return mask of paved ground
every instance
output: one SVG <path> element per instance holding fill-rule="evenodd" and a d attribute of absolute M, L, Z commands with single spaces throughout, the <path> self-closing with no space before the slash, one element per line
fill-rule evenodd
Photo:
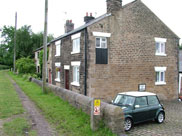
<path fill-rule="evenodd" d="M 15 82 L 16 81 L 12 80 L 9 76 L 9 78 L 14 86 L 17 93 L 18 93 L 19 97 L 22 102 L 22 104 L 28 115 L 28 116 L 32 123 L 33 128 L 37 130 L 38 136 L 55 136 L 56 134 L 56 132 L 51 128 L 49 124 L 45 119 L 40 113 L 40 112 L 36 107 L 32 101 L 30 100 L 29 99 L 19 87 Z"/>
<path fill-rule="evenodd" d="M 126 133 L 127 136 L 182 136 L 182 102 L 174 101 L 170 101 L 172 102 L 162 102 L 164 105 L 166 113 L 166 120 L 161 124 L 157 124 L 156 122 L 152 121 L 136 125 L 134 127 L 131 131 Z"/>

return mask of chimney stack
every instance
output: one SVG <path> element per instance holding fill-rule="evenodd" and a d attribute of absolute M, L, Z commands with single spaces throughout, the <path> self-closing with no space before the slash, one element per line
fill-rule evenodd
<path fill-rule="evenodd" d="M 122 0 L 107 0 L 107 13 L 112 13 L 118 11 L 122 6 Z"/>
<path fill-rule="evenodd" d="M 84 22 L 87 23 L 94 19 L 95 19 L 92 15 L 92 14 L 91 12 L 89 17 L 88 14 L 88 12 L 87 12 L 85 17 L 84 18 Z"/>
<path fill-rule="evenodd" d="M 65 29 L 65 33 L 67 33 L 73 30 L 74 30 L 74 23 L 73 25 L 72 20 L 66 20 L 66 23 L 64 27 Z"/>

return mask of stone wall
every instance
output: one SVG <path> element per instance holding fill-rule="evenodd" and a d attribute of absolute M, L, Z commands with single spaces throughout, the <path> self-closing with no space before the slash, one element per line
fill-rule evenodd
<path fill-rule="evenodd" d="M 99 120 L 103 120 L 106 126 L 114 133 L 119 134 L 124 133 L 124 115 L 122 110 L 120 107 L 116 106 L 103 102 L 101 102 L 101 116 L 97 119 Z M 67 101 L 73 106 L 78 109 L 83 109 L 81 110 L 89 115 L 91 114 L 91 103 L 93 99 L 91 98 L 75 92 L 61 88 L 57 86 L 50 84 L 46 84 L 48 88 L 52 91 L 58 96 L 65 101 Z M 34 82 L 39 85 L 42 86 L 42 81 L 32 78 L 32 82 Z"/>

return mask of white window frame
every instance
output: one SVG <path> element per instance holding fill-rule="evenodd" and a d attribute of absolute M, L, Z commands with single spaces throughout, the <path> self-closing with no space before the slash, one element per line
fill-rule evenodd
<path fill-rule="evenodd" d="M 60 71 L 56 71 L 56 77 L 55 81 L 60 82 Z M 60 62 L 56 62 L 55 65 L 56 68 L 60 68 L 61 67 L 61 63 Z"/>
<path fill-rule="evenodd" d="M 166 85 L 165 78 L 165 74 L 167 67 L 155 67 L 155 74 L 156 72 L 155 79 L 155 85 Z M 159 80 L 160 81 L 156 81 L 157 75 L 158 72 L 159 74 L 159 78 L 158 76 Z M 162 79 L 161 76 L 163 72 L 163 81 L 160 79 Z"/>
<path fill-rule="evenodd" d="M 56 56 L 55 54 L 56 57 L 61 55 L 61 41 L 62 40 L 58 41 L 55 43 L 56 49 Z"/>
<path fill-rule="evenodd" d="M 71 65 L 73 69 L 72 68 L 73 72 L 72 70 L 73 79 L 73 82 L 71 82 L 71 85 L 78 86 L 80 86 L 80 61 L 75 61 L 71 62 Z M 76 69 L 76 74 L 75 72 Z"/>
<path fill-rule="evenodd" d="M 71 54 L 81 53 L 80 52 L 80 39 L 81 33 L 76 33 L 78 34 L 75 34 L 71 36 L 72 42 L 72 50 Z"/>
<path fill-rule="evenodd" d="M 107 49 L 107 38 L 105 37 L 95 37 L 95 47 L 98 48 Z M 100 39 L 100 46 L 98 46 L 100 47 L 96 46 L 97 42 L 96 43 L 97 39 Z M 105 47 L 102 47 L 102 44 L 106 44 Z M 105 39 L 105 41 L 102 41 L 102 39 Z"/>
<path fill-rule="evenodd" d="M 155 54 L 156 56 L 167 56 L 167 54 L 166 54 L 166 41 L 168 40 L 166 38 L 157 38 L 157 37 L 155 38 Z M 158 46 L 156 45 L 158 43 L 159 44 L 159 50 L 158 51 L 156 46 Z M 163 46 L 163 49 L 162 49 L 162 46 Z M 162 51 L 163 50 L 163 51 Z"/>

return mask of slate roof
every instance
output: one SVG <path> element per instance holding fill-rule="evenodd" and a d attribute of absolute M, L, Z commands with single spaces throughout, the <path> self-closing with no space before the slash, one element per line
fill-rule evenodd
<path fill-rule="evenodd" d="M 76 33 L 80 31 L 93 24 L 109 16 L 111 16 L 111 14 L 107 14 L 107 13 L 103 15 L 98 17 L 99 18 L 96 18 L 85 24 L 73 30 L 58 37 L 49 42 L 47 45 L 48 46 L 53 42 L 55 42 L 65 37 Z M 41 47 L 35 50 L 34 52 L 35 52 L 42 49 L 43 47 L 42 45 Z"/>

